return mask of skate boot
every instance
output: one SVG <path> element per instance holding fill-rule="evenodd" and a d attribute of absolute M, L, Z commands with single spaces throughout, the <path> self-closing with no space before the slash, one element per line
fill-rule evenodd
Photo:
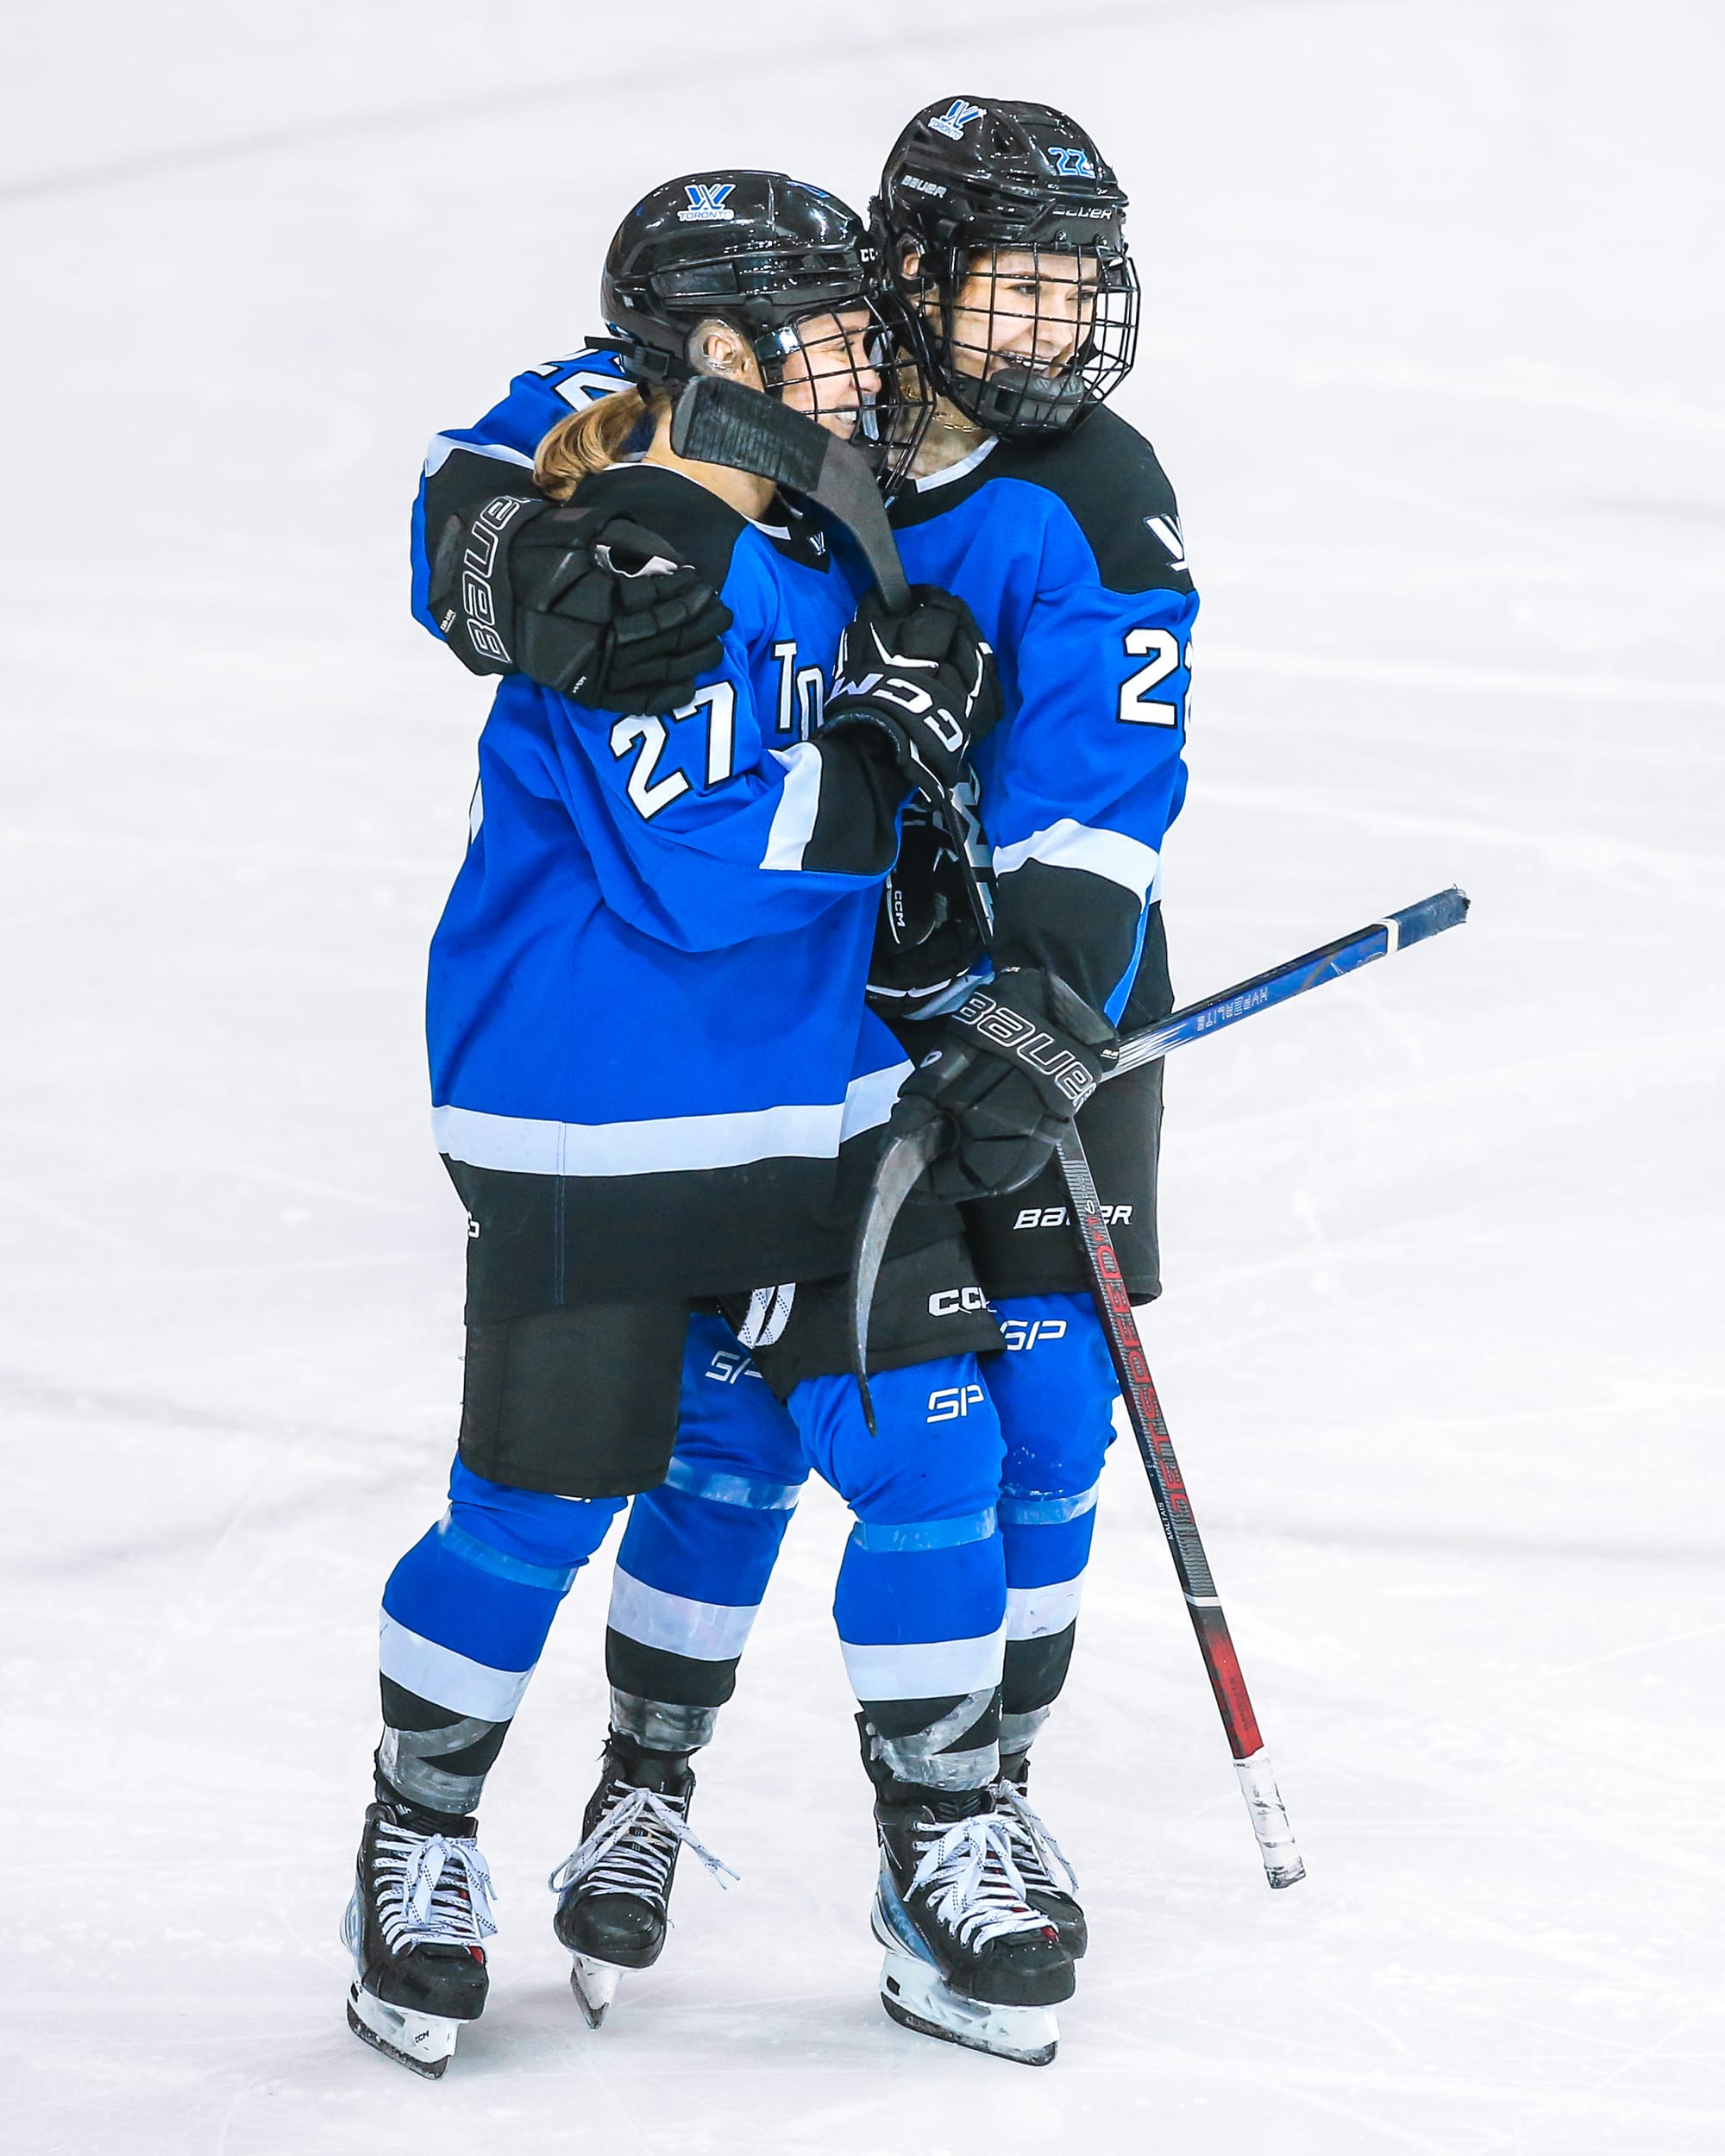
<path fill-rule="evenodd" d="M 475 1820 L 450 1822 L 392 1797 L 369 1806 L 357 1858 L 355 1885 L 343 1922 L 343 1940 L 353 1954 L 357 1972 L 348 1998 L 348 2021 L 354 2034 L 411 2071 L 428 2078 L 442 2077 L 455 2050 L 459 2028 L 482 2013 L 489 1980 L 482 1940 L 496 1934 L 490 1910 L 491 1877 L 474 1836 Z"/>
<path fill-rule="evenodd" d="M 1055 1839 L 1026 1799 L 1029 1752 L 1002 1756 L 1000 1777 L 992 1793 L 995 1814 L 1006 1821 L 1012 1838 L 1013 1858 L 1029 1903 L 1052 1924 L 1063 1947 L 1075 1961 L 1084 1955 L 1088 1944 L 1088 1928 L 1084 1911 L 1076 1897 L 1076 1876 Z"/>
<path fill-rule="evenodd" d="M 876 1802 L 881 1863 L 872 1927 L 887 1952 L 880 1986 L 884 2009 L 900 2025 L 932 2037 L 1029 2065 L 1047 2065 L 1056 2054 L 1058 2031 L 1053 2009 L 1074 1994 L 1074 1965 L 1049 1916 L 1030 1906 L 1015 1861 L 1015 1835 L 1011 1816 L 993 1809 L 993 1790 L 944 1792 L 900 1785 L 907 1802 Z"/>
<path fill-rule="evenodd" d="M 686 1754 L 649 1751 L 612 1732 L 606 1743 L 601 1777 L 583 1817 L 583 1840 L 547 1882 L 559 1899 L 554 1921 L 558 1939 L 574 1956 L 570 1984 L 589 2028 L 600 2028 L 624 1971 L 650 1967 L 659 1958 L 668 1927 L 668 1903 L 680 1851 L 686 1844 L 722 1886 L 736 1875 L 699 1841 L 686 1823 L 695 1781 Z"/>

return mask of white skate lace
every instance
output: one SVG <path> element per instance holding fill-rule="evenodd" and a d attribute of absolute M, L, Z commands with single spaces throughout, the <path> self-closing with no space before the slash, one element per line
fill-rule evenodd
<path fill-rule="evenodd" d="M 1013 1830 L 1006 1817 L 978 1814 L 943 1830 L 932 1823 L 916 1829 L 921 1850 L 909 1891 L 928 1890 L 930 1911 L 968 1948 L 977 1947 L 998 1937 L 1048 1929 L 1048 1918 L 1030 1908 L 1014 1854 Z"/>
<path fill-rule="evenodd" d="M 579 1885 L 594 1893 L 614 1892 L 635 1896 L 663 1910 L 666 1906 L 668 1878 L 677 1845 L 687 1846 L 722 1887 L 739 1876 L 703 1845 L 688 1827 L 678 1802 L 649 1789 L 617 1784 L 591 1834 L 549 1875 L 548 1887 L 560 1896 Z"/>
<path fill-rule="evenodd" d="M 1027 1889 L 1074 1896 L 1078 1885 L 1077 1876 L 1055 1838 L 1015 1783 L 1004 1778 L 994 1787 L 994 1796 L 995 1816 L 1005 1819 L 1012 1836 L 1014 1860 Z M 1063 1887 L 1051 1868 L 1051 1858 L 1065 1879 Z"/>
<path fill-rule="evenodd" d="M 497 1933 L 491 1912 L 492 1885 L 486 1863 L 474 1839 L 422 1833 L 386 1821 L 380 1823 L 372 1869 L 378 1920 L 391 1952 L 405 1952 L 424 1945 L 473 1946 Z"/>

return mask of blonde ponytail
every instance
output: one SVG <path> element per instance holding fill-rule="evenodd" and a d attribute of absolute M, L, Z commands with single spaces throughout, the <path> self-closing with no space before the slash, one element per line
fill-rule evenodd
<path fill-rule="evenodd" d="M 534 478 L 541 490 L 555 500 L 566 501 L 582 480 L 616 462 L 643 419 L 655 423 L 669 404 L 662 391 L 644 391 L 632 385 L 601 398 L 557 423 L 540 442 L 535 460 Z"/>

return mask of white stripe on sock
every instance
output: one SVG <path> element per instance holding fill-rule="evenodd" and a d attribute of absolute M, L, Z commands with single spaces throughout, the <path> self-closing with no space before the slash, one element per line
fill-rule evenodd
<path fill-rule="evenodd" d="M 1082 1574 L 1073 1580 L 1032 1588 L 1007 1588 L 1007 1636 L 1014 1640 L 1051 1636 L 1065 1629 L 1077 1617 L 1084 1579 Z"/>
<path fill-rule="evenodd" d="M 742 1654 L 760 1606 L 734 1606 L 714 1604 L 673 1595 L 654 1588 L 628 1574 L 619 1564 L 614 1571 L 608 1620 L 609 1627 L 644 1645 L 705 1661 L 731 1660 Z"/>
<path fill-rule="evenodd" d="M 498 1722 L 511 1719 L 531 1677 L 532 1668 L 520 1671 L 499 1670 L 416 1633 L 381 1610 L 380 1614 L 380 1666 L 383 1675 L 418 1696 L 455 1710 L 457 1714 Z"/>
<path fill-rule="evenodd" d="M 862 1702 L 902 1699 L 932 1699 L 992 1689 L 1001 1678 L 1006 1634 L 1005 1629 L 978 1638 L 909 1644 L 865 1645 L 841 1642 L 847 1673 L 856 1697 Z"/>

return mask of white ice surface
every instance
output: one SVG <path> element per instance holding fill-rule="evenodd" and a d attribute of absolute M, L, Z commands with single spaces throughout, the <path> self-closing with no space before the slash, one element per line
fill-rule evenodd
<path fill-rule="evenodd" d="M 297 0 L 292 6 L 60 4 L 11 12 L 0 105 L 4 758 L 3 1537 L 0 2139 L 41 2156 L 436 2156 L 589 2149 L 927 2156 L 997 2147 L 1164 2156 L 1660 2156 L 1720 2148 L 1720 940 L 1725 517 L 1721 13 L 1703 3 L 954 0 L 943 9 Z M 830 1499 L 806 1504 L 705 1775 L 696 1824 L 745 1878 L 726 1896 L 686 1879 L 672 1950 L 593 2037 L 575 2015 L 539 1882 L 574 1839 L 601 1727 L 600 1575 L 579 1584 L 486 1800 L 486 1846 L 502 1890 L 493 2006 L 435 2088 L 392 2071 L 345 2032 L 337 1927 L 373 1735 L 373 1609 L 385 1570 L 438 1507 L 458 1395 L 461 1219 L 427 1140 L 418 1015 L 423 947 L 461 849 L 483 693 L 406 616 L 405 514 L 423 440 L 590 328 L 599 247 L 643 185 L 723 157 L 804 170 L 856 197 L 913 105 L 963 87 L 1047 96 L 1089 119 L 1134 194 L 1147 334 L 1123 403 L 1175 474 L 1204 597 L 1191 805 L 1168 851 L 1177 987 L 1192 996 L 1457 879 L 1477 900 L 1465 931 L 1189 1053 L 1170 1070 L 1164 1300 L 1146 1334 L 1310 1877 L 1268 1893 L 1135 1460 L 1114 1459 L 1073 1687 L 1040 1753 L 1038 1796 L 1083 1874 L 1097 1940 L 1044 2074 L 918 2043 L 875 2005 L 867 1809 L 825 1601 L 844 1523 Z"/>

